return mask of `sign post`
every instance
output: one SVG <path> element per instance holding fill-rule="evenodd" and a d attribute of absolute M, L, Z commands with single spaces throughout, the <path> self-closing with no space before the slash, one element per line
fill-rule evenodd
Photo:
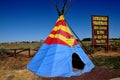
<path fill-rule="evenodd" d="M 92 21 L 92 44 L 93 48 L 96 46 L 102 46 L 100 45 L 104 46 L 106 51 L 108 51 L 109 45 L 109 17 L 107 16 L 97 16 L 95 15 L 91 17 Z"/>

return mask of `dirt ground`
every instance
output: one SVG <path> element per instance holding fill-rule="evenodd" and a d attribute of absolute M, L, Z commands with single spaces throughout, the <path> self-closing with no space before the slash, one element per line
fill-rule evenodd
<path fill-rule="evenodd" d="M 69 78 L 41 78 L 39 79 L 38 77 L 38 80 L 109 80 L 113 78 L 120 77 L 120 70 L 110 70 L 104 67 L 95 67 L 91 72 L 84 74 L 80 76 L 76 76 Z"/>
<path fill-rule="evenodd" d="M 59 77 L 53 78 L 43 77 L 39 77 L 35 75 L 26 69 L 26 67 L 27 63 L 32 59 L 22 55 L 18 55 L 18 57 L 17 58 L 11 57 L 5 58 L 0 60 L 0 80 L 111 80 L 109 79 L 120 77 L 120 69 L 108 69 L 107 67 L 103 66 L 98 67 L 96 66 L 91 72 L 87 73 L 84 74 L 80 76 L 76 76 L 68 78 L 63 78 Z M 120 53 L 118 52 L 112 52 L 106 53 L 102 52 L 98 52 L 98 53 L 92 56 L 97 57 L 111 57 L 120 56 Z"/>

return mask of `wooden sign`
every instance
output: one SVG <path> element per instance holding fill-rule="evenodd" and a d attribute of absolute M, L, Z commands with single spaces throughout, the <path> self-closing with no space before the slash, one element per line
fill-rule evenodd
<path fill-rule="evenodd" d="M 109 45 L 109 17 L 107 16 L 92 16 L 92 43 L 93 47 L 95 45 Z"/>

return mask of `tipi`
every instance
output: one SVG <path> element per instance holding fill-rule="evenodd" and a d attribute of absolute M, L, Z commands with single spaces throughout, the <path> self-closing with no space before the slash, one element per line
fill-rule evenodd
<path fill-rule="evenodd" d="M 27 69 L 31 71 L 37 75 L 39 76 L 56 77 L 68 77 L 80 75 L 84 73 L 89 72 L 93 67 L 94 69 L 94 65 L 88 57 L 80 46 L 79 44 L 73 36 L 64 18 L 64 15 L 62 14 L 60 14 L 57 21 L 56 22 L 53 29 L 50 34 L 44 42 L 44 43 L 40 48 L 36 54 L 28 64 L 27 67 Z M 74 70 L 74 68 L 77 68 L 77 70 Z"/>

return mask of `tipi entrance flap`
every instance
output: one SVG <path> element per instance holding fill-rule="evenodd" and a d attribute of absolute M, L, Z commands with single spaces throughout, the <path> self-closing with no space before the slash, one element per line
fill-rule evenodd
<path fill-rule="evenodd" d="M 80 58 L 78 54 L 74 53 L 72 55 L 72 66 L 75 70 L 76 69 L 82 70 L 84 68 L 85 64 L 84 63 Z"/>

